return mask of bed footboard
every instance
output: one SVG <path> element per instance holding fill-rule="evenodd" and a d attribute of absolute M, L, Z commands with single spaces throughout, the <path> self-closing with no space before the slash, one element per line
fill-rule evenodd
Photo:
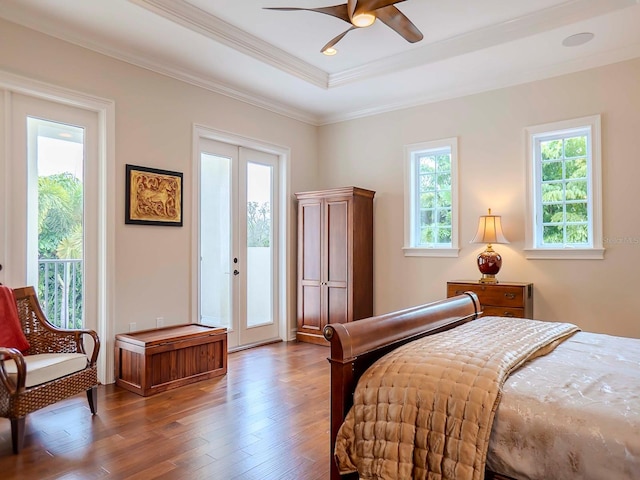
<path fill-rule="evenodd" d="M 324 330 L 324 336 L 330 343 L 331 392 L 330 447 L 331 480 L 337 480 L 347 478 L 340 475 L 333 458 L 333 454 L 337 433 L 353 402 L 353 394 L 359 378 L 370 365 L 387 353 L 413 340 L 447 330 L 477 318 L 480 312 L 480 304 L 475 293 L 468 293 L 436 302 L 344 324 L 328 324 Z"/>

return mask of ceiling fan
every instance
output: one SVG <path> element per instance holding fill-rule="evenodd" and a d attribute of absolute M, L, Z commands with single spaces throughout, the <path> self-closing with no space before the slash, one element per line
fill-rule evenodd
<path fill-rule="evenodd" d="M 406 0 L 348 0 L 347 3 L 333 6 L 313 8 L 289 7 L 266 7 L 264 9 L 284 11 L 300 11 L 298 10 L 317 12 L 338 18 L 350 24 L 350 28 L 332 39 L 321 49 L 321 53 L 330 54 L 335 53 L 334 47 L 346 34 L 355 29 L 368 27 L 378 19 L 392 29 L 410 43 L 414 43 L 423 39 L 423 35 L 420 31 L 395 5 Z"/>

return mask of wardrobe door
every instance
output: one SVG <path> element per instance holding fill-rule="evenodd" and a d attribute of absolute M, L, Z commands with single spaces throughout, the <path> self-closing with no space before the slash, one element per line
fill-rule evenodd
<path fill-rule="evenodd" d="M 299 340 L 304 340 L 303 335 L 308 334 L 321 336 L 323 327 L 321 310 L 322 306 L 321 295 L 322 287 L 322 233 L 322 199 L 310 199 L 299 202 L 298 219 L 298 307 L 297 324 Z"/>
<path fill-rule="evenodd" d="M 349 223 L 350 198 L 335 198 L 326 200 L 325 207 L 325 216 L 324 220 L 325 230 L 324 279 L 323 285 L 324 291 L 321 297 L 326 303 L 323 309 L 324 316 L 322 323 L 323 328 L 327 323 L 347 323 L 350 319 L 348 293 L 351 258 L 349 244 Z"/>

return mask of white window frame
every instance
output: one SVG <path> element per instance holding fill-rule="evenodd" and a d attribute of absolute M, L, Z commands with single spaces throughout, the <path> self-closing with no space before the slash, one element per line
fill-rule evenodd
<path fill-rule="evenodd" d="M 602 220 L 601 118 L 599 114 L 585 117 L 533 126 L 525 128 L 526 148 L 527 193 L 525 254 L 528 259 L 604 259 Z M 541 229 L 539 219 L 542 212 L 542 205 L 539 193 L 541 189 L 540 166 L 540 159 L 537 150 L 538 139 L 559 135 L 569 134 L 573 131 L 584 131 L 588 131 L 587 160 L 587 178 L 589 195 L 587 201 L 590 241 L 586 246 L 567 245 L 560 247 L 545 247 L 540 245 Z"/>
<path fill-rule="evenodd" d="M 448 257 L 458 257 L 459 248 L 458 243 L 458 154 L 457 137 L 404 145 L 405 171 L 404 240 L 403 252 L 405 256 Z M 433 244 L 433 246 L 417 246 L 415 240 L 415 227 L 418 217 L 417 181 L 415 177 L 417 157 L 420 153 L 449 149 L 451 158 L 451 245 Z"/>

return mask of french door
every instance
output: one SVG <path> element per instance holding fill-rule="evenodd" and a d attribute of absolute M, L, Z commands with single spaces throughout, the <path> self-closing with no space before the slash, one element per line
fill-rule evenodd
<path fill-rule="evenodd" d="M 278 277 L 278 157 L 264 152 L 202 138 L 199 142 L 200 158 L 199 213 L 199 315 L 201 323 L 228 328 L 228 347 L 232 349 L 269 342 L 279 338 L 277 294 Z"/>
<path fill-rule="evenodd" d="M 40 302 L 50 322 L 65 328 L 86 328 L 97 329 L 98 265 L 98 116 L 96 112 L 15 93 L 10 93 L 11 129 L 10 152 L 6 173 L 11 206 L 5 213 L 7 263 L 5 279 L 11 286 L 32 285 L 37 289 Z"/>

